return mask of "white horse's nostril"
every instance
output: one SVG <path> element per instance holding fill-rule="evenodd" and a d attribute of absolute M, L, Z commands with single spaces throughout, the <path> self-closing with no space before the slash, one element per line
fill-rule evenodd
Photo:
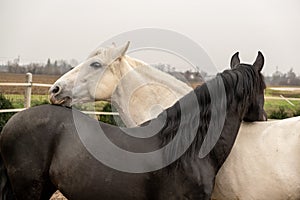
<path fill-rule="evenodd" d="M 51 93 L 55 95 L 57 95 L 61 90 L 62 89 L 58 86 L 56 86 L 52 89 Z"/>

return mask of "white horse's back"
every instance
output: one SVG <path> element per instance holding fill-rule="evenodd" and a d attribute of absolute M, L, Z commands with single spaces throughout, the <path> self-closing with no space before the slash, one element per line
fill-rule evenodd
<path fill-rule="evenodd" d="M 247 123 L 243 123 L 241 127 L 232 151 L 217 175 L 213 199 L 224 200 L 269 200 L 300 199 L 300 161 L 299 157 L 300 153 L 300 117 L 289 118 L 289 119 L 274 121 Z"/>

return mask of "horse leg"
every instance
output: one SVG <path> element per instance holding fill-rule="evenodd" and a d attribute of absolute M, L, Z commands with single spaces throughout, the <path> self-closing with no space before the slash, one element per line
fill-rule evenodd
<path fill-rule="evenodd" d="M 55 191 L 56 189 L 52 183 L 51 182 L 49 178 L 45 178 L 44 176 L 36 176 L 25 173 L 29 175 L 24 175 L 24 171 L 20 173 L 12 173 L 9 175 L 15 195 L 18 200 L 49 200 L 52 195 Z"/>
<path fill-rule="evenodd" d="M 211 184 L 207 184 L 199 185 L 201 186 L 195 184 L 194 186 L 193 184 L 192 190 L 189 191 L 184 195 L 187 199 L 192 200 L 209 200 L 211 199 L 211 195 L 213 190 L 213 185 Z"/>
<path fill-rule="evenodd" d="M 215 180 L 216 171 L 214 167 L 208 162 L 206 161 L 202 161 L 200 165 L 198 162 L 198 164 L 191 167 L 193 169 L 190 171 L 194 171 L 194 173 L 190 174 L 191 181 L 192 180 L 193 180 L 197 183 L 196 186 L 194 182 L 194 184 L 190 186 L 190 189 L 186 195 L 188 199 L 199 200 L 210 200 L 214 186 Z M 198 176 L 195 175 L 198 174 Z"/>
<path fill-rule="evenodd" d="M 49 200 L 53 194 L 57 189 L 56 188 L 51 182 L 49 179 L 48 179 L 46 183 L 44 185 L 43 190 L 41 196 L 41 198 L 39 199 L 44 200 Z"/>
<path fill-rule="evenodd" d="M 167 199 L 174 200 L 210 200 L 213 189 L 215 172 L 214 168 L 208 165 L 199 167 L 199 164 L 196 170 L 201 170 L 201 173 L 198 173 L 198 177 L 194 172 L 191 166 L 186 168 L 189 171 L 182 171 L 176 168 L 172 171 L 168 172 L 162 171 L 162 173 L 158 173 L 151 177 L 153 183 L 147 185 L 147 190 L 149 199 L 163 200 Z"/>
<path fill-rule="evenodd" d="M 211 184 L 205 185 L 207 184 L 203 185 L 202 184 L 199 188 L 199 185 L 195 186 L 193 190 L 191 191 L 190 191 L 184 195 L 187 199 L 192 200 L 209 200 L 211 199 L 212 189 L 213 191 L 213 186 Z"/>

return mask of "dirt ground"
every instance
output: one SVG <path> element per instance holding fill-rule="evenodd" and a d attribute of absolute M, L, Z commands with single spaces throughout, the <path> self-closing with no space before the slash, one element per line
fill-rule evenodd
<path fill-rule="evenodd" d="M 66 198 L 58 191 L 56 191 L 50 199 L 51 200 L 67 200 L 67 198 Z"/>
<path fill-rule="evenodd" d="M 26 77 L 26 75 L 25 74 L 21 74 L 7 73 L 0 72 L 0 82 L 21 83 L 25 83 Z M 38 83 L 53 84 L 59 77 L 60 76 L 50 75 L 41 75 L 33 74 L 33 83 Z M 0 93 L 7 94 L 24 94 L 24 87 L 20 87 L 12 86 L 14 87 L 6 86 L 1 86 L 0 89 Z M 45 87 L 33 87 L 32 92 L 34 94 L 48 94 L 48 92 L 49 88 Z"/>

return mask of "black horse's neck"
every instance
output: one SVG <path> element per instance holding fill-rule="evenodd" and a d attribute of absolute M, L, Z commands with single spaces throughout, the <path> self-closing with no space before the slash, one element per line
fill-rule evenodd
<path fill-rule="evenodd" d="M 170 144 L 165 153 L 167 159 L 173 160 L 177 157 L 181 159 L 175 162 L 187 162 L 199 158 L 210 158 L 215 165 L 217 172 L 229 154 L 233 145 L 243 118 L 249 106 L 249 100 L 254 98 L 255 92 L 256 77 L 259 74 L 250 66 L 244 66 L 238 69 L 225 71 L 217 76 L 216 78 L 197 88 L 177 102 L 174 106 L 166 110 L 167 119 L 165 125 L 161 131 L 160 136 L 163 142 L 162 146 Z M 208 149 L 207 153 L 201 149 L 203 145 Z M 187 145 L 188 147 L 184 153 L 181 152 Z M 213 127 L 222 125 L 220 129 Z M 193 99 L 196 97 L 196 105 Z M 225 95 L 221 94 L 223 89 Z M 176 137 L 179 133 L 180 137 Z M 202 151 L 204 154 L 200 155 Z"/>
<path fill-rule="evenodd" d="M 246 65 L 241 68 L 233 70 L 226 71 L 221 74 L 225 88 L 227 97 L 227 107 L 226 116 L 223 128 L 219 138 L 211 152 L 209 154 L 214 160 L 216 164 L 216 170 L 219 170 L 222 165 L 225 161 L 229 154 L 233 146 L 239 130 L 242 121 L 250 105 L 252 99 L 255 99 L 258 91 L 258 88 L 262 87 L 259 73 L 250 66 Z"/>

